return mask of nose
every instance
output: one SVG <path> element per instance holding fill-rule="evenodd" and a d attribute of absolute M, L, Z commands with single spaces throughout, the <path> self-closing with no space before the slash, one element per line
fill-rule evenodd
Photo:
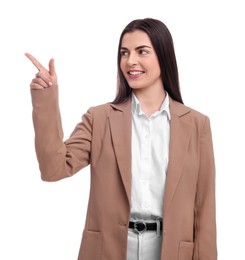
<path fill-rule="evenodd" d="M 137 57 L 133 54 L 131 53 L 128 57 L 127 63 L 129 66 L 133 66 L 137 64 Z"/>

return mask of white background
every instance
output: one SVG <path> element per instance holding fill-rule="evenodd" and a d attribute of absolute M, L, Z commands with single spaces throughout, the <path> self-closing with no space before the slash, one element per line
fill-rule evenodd
<path fill-rule="evenodd" d="M 84 112 L 91 106 L 111 101 L 114 97 L 116 88 L 116 71 L 117 47 L 119 36 L 123 28 L 133 19 L 151 17 L 162 20 L 169 28 L 173 36 L 179 69 L 181 87 L 184 103 L 210 116 L 213 135 L 217 173 L 217 220 L 219 260 L 245 259 L 244 243 L 245 225 L 245 214 L 244 207 L 245 189 L 244 150 L 245 146 L 244 101 L 245 38 L 244 34 L 245 18 L 242 0 L 202 0 L 165 0 L 140 0 L 111 1 L 47 0 L 9 0 L 0 2 L 0 94 L 0 129 L 1 143 L 0 158 L 1 162 L 0 177 L 0 260 L 22 259 L 27 260 L 75 260 L 78 253 L 86 212 L 90 180 L 88 167 L 71 178 L 55 183 L 46 183 L 41 181 L 34 149 L 34 135 L 31 114 L 32 109 L 29 88 L 29 83 L 37 71 L 23 53 L 30 52 L 46 66 L 50 58 L 55 58 L 60 88 L 60 102 L 65 138 L 67 138 Z"/>

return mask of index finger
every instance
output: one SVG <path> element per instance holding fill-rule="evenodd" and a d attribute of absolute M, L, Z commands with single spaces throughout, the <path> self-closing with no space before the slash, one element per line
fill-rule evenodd
<path fill-rule="evenodd" d="M 25 55 L 33 64 L 39 71 L 44 70 L 48 71 L 47 70 L 35 57 L 28 53 L 25 53 Z"/>

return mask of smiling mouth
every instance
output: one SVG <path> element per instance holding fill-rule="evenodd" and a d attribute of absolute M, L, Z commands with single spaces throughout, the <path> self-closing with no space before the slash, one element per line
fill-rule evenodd
<path fill-rule="evenodd" d="M 129 76 L 130 75 L 134 75 L 134 76 L 143 74 L 145 72 L 141 71 L 128 71 Z"/>

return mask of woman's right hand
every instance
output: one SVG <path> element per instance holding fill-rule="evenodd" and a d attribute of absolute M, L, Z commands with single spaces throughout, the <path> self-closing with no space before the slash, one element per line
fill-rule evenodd
<path fill-rule="evenodd" d="M 54 59 L 51 59 L 49 62 L 49 70 L 46 69 L 35 57 L 28 53 L 25 53 L 25 55 L 33 64 L 38 70 L 38 72 L 33 79 L 30 85 L 30 88 L 35 90 L 44 89 L 52 86 L 56 86 L 58 85 L 57 81 L 57 77 L 54 64 Z"/>

